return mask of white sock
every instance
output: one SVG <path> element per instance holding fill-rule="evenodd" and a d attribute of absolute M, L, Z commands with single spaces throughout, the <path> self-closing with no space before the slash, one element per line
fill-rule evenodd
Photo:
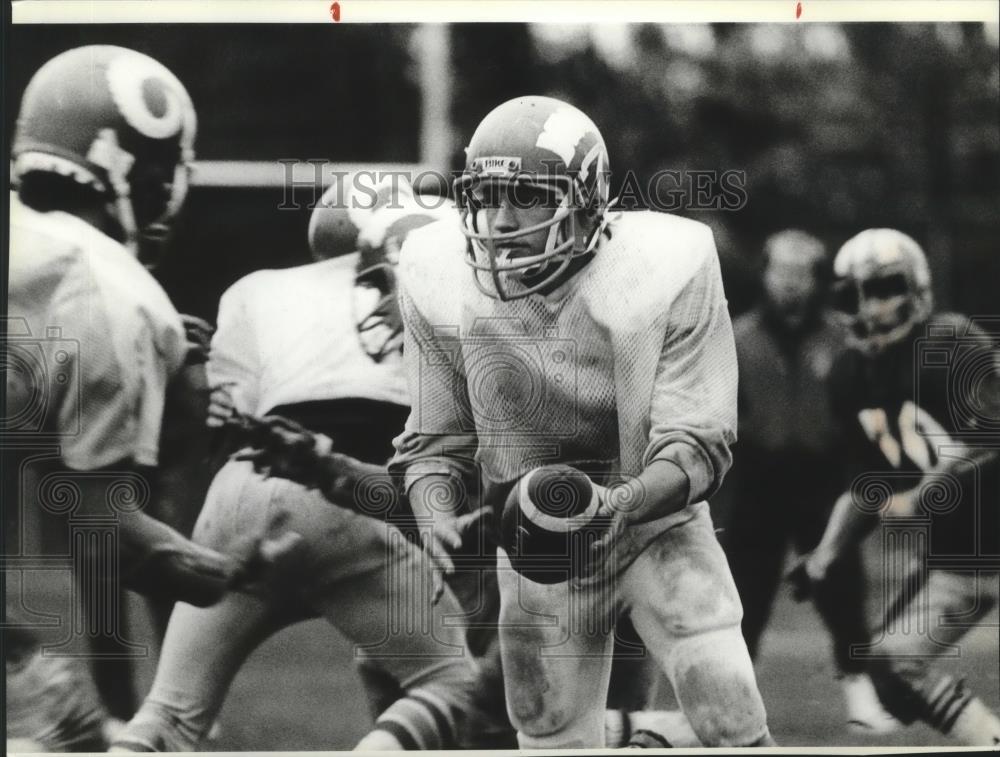
<path fill-rule="evenodd" d="M 625 744 L 626 725 L 625 720 L 630 715 L 626 712 L 621 710 L 607 710 L 605 713 L 605 748 L 622 748 Z"/>
<path fill-rule="evenodd" d="M 967 746 L 1000 746 L 1000 721 L 994 713 L 990 711 L 978 697 L 973 697 L 959 715 L 949 733 L 952 738 Z"/>
<path fill-rule="evenodd" d="M 848 725 L 851 730 L 871 734 L 886 734 L 897 730 L 901 725 L 882 705 L 869 675 L 862 673 L 844 675 L 841 682 L 846 704 Z"/>
<path fill-rule="evenodd" d="M 403 751 L 404 747 L 396 738 L 393 734 L 376 727 L 370 732 L 355 746 L 353 751 Z"/>

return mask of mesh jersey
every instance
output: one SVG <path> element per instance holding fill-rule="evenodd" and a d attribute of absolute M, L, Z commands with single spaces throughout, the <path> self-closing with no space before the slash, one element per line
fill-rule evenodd
<path fill-rule="evenodd" d="M 59 435 L 64 464 L 75 469 L 96 469 L 128 458 L 141 465 L 156 466 L 166 383 L 183 365 L 187 345 L 180 317 L 155 279 L 124 247 L 79 218 L 60 211 L 40 213 L 22 205 L 12 193 L 8 316 L 9 352 L 12 368 L 7 373 L 9 403 L 8 431 Z"/>
<path fill-rule="evenodd" d="M 735 439 L 737 378 L 735 348 L 712 235 L 705 225 L 665 214 L 636 212 L 617 214 L 591 263 L 553 293 L 501 303 L 480 293 L 464 260 L 466 239 L 452 224 L 437 223 L 412 233 L 403 248 L 399 267 L 401 307 L 406 327 L 405 361 L 414 405 L 404 434 L 399 437 L 392 470 L 405 470 L 409 482 L 429 473 L 472 474 L 472 457 L 489 483 L 508 483 L 535 466 L 556 462 L 605 461 L 613 474 L 635 476 L 656 457 L 675 461 L 689 476 L 691 503 L 714 492 L 731 462 L 729 446 Z M 690 514 L 686 512 L 632 529 L 634 539 L 645 540 L 642 531 L 658 532 Z"/>
<path fill-rule="evenodd" d="M 869 360 L 854 351 L 845 352 L 835 364 L 830 379 L 831 402 L 850 446 L 852 474 L 850 480 L 856 495 L 905 491 L 916 486 L 924 474 L 944 464 L 951 465 L 952 481 L 918 500 L 915 512 L 905 514 L 926 520 L 929 526 L 929 553 L 938 567 L 982 566 L 982 559 L 995 566 L 1000 558 L 1000 459 L 996 451 L 997 420 L 1000 416 L 1000 353 L 987 335 L 963 315 L 938 314 L 908 340 Z M 991 460 L 976 463 L 968 459 L 975 451 L 990 451 Z"/>
<path fill-rule="evenodd" d="M 222 296 L 207 370 L 210 382 L 233 382 L 230 392 L 239 411 L 261 415 L 278 406 L 317 400 L 363 398 L 405 405 L 410 404 L 400 355 L 394 353 L 377 363 L 363 351 L 355 325 L 354 273 L 358 258 L 356 253 L 320 262 L 286 269 L 257 271 L 237 281 Z"/>

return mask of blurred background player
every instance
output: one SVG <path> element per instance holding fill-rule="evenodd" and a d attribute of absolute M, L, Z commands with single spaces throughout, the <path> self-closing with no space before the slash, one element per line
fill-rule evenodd
<path fill-rule="evenodd" d="M 442 222 L 413 233 L 401 258 L 401 306 L 406 327 L 405 355 L 414 407 L 389 470 L 402 474 L 414 513 L 432 519 L 431 548 L 447 573 L 455 569 L 447 555 L 462 541 L 455 524 L 467 502 L 463 481 L 483 485 L 482 500 L 497 512 L 514 507 L 537 512 L 541 504 L 526 501 L 527 479 L 549 464 L 602 460 L 592 472 L 604 481 L 626 476 L 615 497 L 635 496 L 634 507 L 625 514 L 605 499 L 597 508 L 614 523 L 596 545 L 595 573 L 575 576 L 584 583 L 545 583 L 520 575 L 510 561 L 512 544 L 496 551 L 501 603 L 499 634 L 508 705 L 521 747 L 600 747 L 606 742 L 599 714 L 605 707 L 614 623 L 624 610 L 673 683 L 678 699 L 700 741 L 708 746 L 772 744 L 748 653 L 739 629 L 740 603 L 703 499 L 716 489 L 729 465 L 736 420 L 736 358 L 711 233 L 700 224 L 657 213 L 608 214 L 608 155 L 598 128 L 581 111 L 552 98 L 524 97 L 499 105 L 480 123 L 467 148 L 465 172 L 456 186 L 463 214 L 459 227 Z M 531 613 L 557 614 L 557 624 L 539 626 Z M 555 645 L 561 653 L 544 656 L 542 647 Z"/>
<path fill-rule="evenodd" d="M 864 653 L 869 656 L 872 679 L 884 708 L 904 724 L 920 720 L 960 743 L 975 746 L 1000 746 L 1000 720 L 965 684 L 935 666 L 934 657 L 954 654 L 955 646 L 997 603 L 1000 559 L 1000 459 L 995 443 L 1000 411 L 1000 353 L 988 335 L 963 314 L 934 313 L 930 272 L 923 250 L 911 237 L 892 229 L 869 229 L 846 241 L 834 260 L 834 307 L 851 347 L 836 363 L 828 380 L 834 413 L 846 431 L 851 461 L 849 488 L 838 500 L 819 545 L 800 563 L 793 576 L 803 591 L 821 592 L 836 573 L 837 567 L 880 522 L 890 529 L 895 516 L 926 530 L 926 541 L 910 541 L 918 547 L 895 555 L 883 540 L 883 571 L 893 559 L 914 572 L 885 606 L 885 617 Z"/>
<path fill-rule="evenodd" d="M 12 195 L 7 345 L 12 361 L 7 372 L 6 433 L 19 434 L 5 451 L 7 470 L 23 468 L 38 501 L 5 495 L 6 555 L 25 555 L 26 522 L 41 520 L 51 529 L 62 528 L 62 545 L 43 544 L 47 554 L 72 558 L 79 597 L 70 595 L 63 611 L 79 602 L 86 617 L 98 687 L 113 716 L 129 716 L 133 696 L 128 662 L 112 659 L 135 651 L 125 639 L 123 585 L 167 603 L 177 598 L 208 605 L 246 577 L 250 543 L 233 544 L 238 558 L 195 545 L 141 511 L 158 485 L 156 474 L 162 420 L 168 387 L 183 380 L 184 367 L 201 359 L 200 347 L 189 343 L 182 319 L 138 257 L 160 244 L 183 201 L 195 134 L 195 112 L 184 86 L 159 62 L 123 47 L 93 46 L 74 49 L 53 58 L 34 75 L 22 98 L 12 157 L 18 196 Z M 31 624 L 33 614 L 18 602 L 30 591 L 15 568 L 6 569 L 8 620 L 14 625 L 7 633 L 7 737 L 28 740 L 49 751 L 103 748 L 107 715 L 82 656 L 42 655 L 43 633 Z M 83 540 L 65 540 L 72 527 L 89 524 L 111 529 Z M 29 452 L 47 444 L 56 453 L 43 460 L 17 449 L 21 439 Z M 66 502 L 55 488 L 45 495 L 48 481 L 63 481 L 74 496 Z"/>
<path fill-rule="evenodd" d="M 817 238 L 799 230 L 785 230 L 765 240 L 761 296 L 758 306 L 733 321 L 739 368 L 739 441 L 734 450 L 734 463 L 713 506 L 721 512 L 722 540 L 743 605 L 743 635 L 755 660 L 783 572 L 789 544 L 800 554 L 817 546 L 833 505 L 842 488 L 845 466 L 842 443 L 826 397 L 826 380 L 843 340 L 838 328 L 827 320 L 825 299 L 829 278 L 829 263 L 824 246 Z M 865 581 L 857 546 L 840 561 L 821 591 L 814 592 L 813 601 L 832 637 L 835 663 L 841 678 L 851 726 L 875 732 L 890 730 L 896 722 L 884 713 L 864 672 L 865 661 L 852 659 L 850 646 L 867 640 L 864 609 Z"/>
<path fill-rule="evenodd" d="M 247 533 L 266 533 L 276 517 L 305 538 L 298 572 L 289 575 L 280 599 L 230 595 L 209 609 L 177 604 L 171 617 L 152 689 L 140 710 L 115 741 L 116 749 L 190 751 L 198 745 L 221 707 L 230 682 L 248 655 L 269 636 L 293 623 L 321 615 L 347 636 L 377 669 L 397 683 L 402 695 L 379 712 L 373 730 L 357 746 L 361 749 L 438 749 L 456 746 L 467 724 L 477 671 L 465 649 L 463 630 L 442 620 L 462 613 L 453 595 L 447 589 L 437 607 L 429 603 L 430 570 L 420 551 L 385 521 L 327 503 L 322 494 L 295 483 L 259 475 L 248 461 L 228 460 L 216 475 L 193 533 L 196 542 L 221 550 Z M 435 220 L 408 197 L 376 197 L 372 208 L 356 207 L 350 191 L 338 199 L 339 185 L 326 193 L 310 224 L 310 240 L 317 263 L 284 269 L 258 271 L 236 282 L 222 297 L 208 368 L 214 390 L 210 423 L 229 431 L 240 414 L 277 413 L 333 438 L 336 449 L 367 465 L 383 465 L 392 452 L 391 441 L 408 414 L 408 394 L 401 368 L 401 322 L 395 307 L 394 256 L 407 231 Z M 344 253 L 355 230 L 368 230 L 359 252 Z M 394 631 L 390 624 L 403 617 L 414 623 L 415 632 Z"/>

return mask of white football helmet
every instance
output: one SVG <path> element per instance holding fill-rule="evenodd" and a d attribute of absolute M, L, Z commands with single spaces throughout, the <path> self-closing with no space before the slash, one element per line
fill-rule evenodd
<path fill-rule="evenodd" d="M 890 345 L 904 340 L 915 327 L 929 319 L 933 309 L 930 271 L 924 251 L 912 238 L 894 229 L 879 228 L 866 230 L 853 237 L 842 246 L 834 261 L 833 307 L 835 316 L 845 328 L 848 342 L 867 354 L 877 354 Z"/>
<path fill-rule="evenodd" d="M 477 287 L 485 294 L 503 301 L 525 297 L 548 287 L 565 272 L 574 259 L 593 251 L 599 238 L 609 203 L 609 158 L 602 135 L 589 117 L 573 106 L 549 97 L 529 96 L 513 99 L 495 108 L 482 120 L 466 149 L 466 168 L 454 185 L 461 216 L 461 228 L 469 241 L 467 262 L 472 267 Z M 527 187 L 545 191 L 553 197 L 553 215 L 544 223 L 512 232 L 493 234 L 479 227 L 478 213 L 484 206 L 483 195 L 496 187 Z M 544 229 L 549 229 L 543 254 L 511 258 L 498 246 Z"/>

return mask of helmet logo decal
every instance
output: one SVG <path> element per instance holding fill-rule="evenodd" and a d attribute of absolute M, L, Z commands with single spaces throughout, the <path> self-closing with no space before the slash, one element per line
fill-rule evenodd
<path fill-rule="evenodd" d="M 570 164 L 576 152 L 577 145 L 586 134 L 593 131 L 593 127 L 589 122 L 578 110 L 565 108 L 557 110 L 550 115 L 536 141 L 536 146 L 554 152 L 566 165 Z"/>
<path fill-rule="evenodd" d="M 153 61 L 131 56 L 122 56 L 112 60 L 108 65 L 107 76 L 109 88 L 117 107 L 128 124 L 145 136 L 154 139 L 166 139 L 179 133 L 184 125 L 185 117 L 185 105 L 171 74 Z"/>
<path fill-rule="evenodd" d="M 473 171 L 477 171 L 487 176 L 504 176 L 513 173 L 520 173 L 523 160 L 519 157 L 490 156 L 476 159 L 472 161 L 471 167 Z"/>

